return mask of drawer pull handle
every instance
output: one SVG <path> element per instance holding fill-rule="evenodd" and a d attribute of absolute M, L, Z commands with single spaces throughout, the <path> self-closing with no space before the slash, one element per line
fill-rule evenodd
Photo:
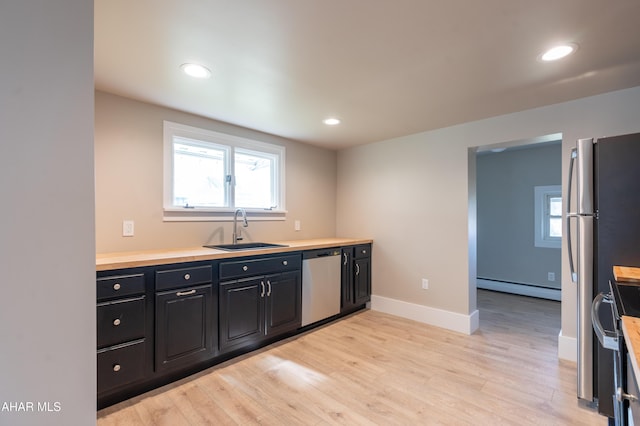
<path fill-rule="evenodd" d="M 192 289 L 192 290 L 184 292 L 178 292 L 177 291 L 176 296 L 185 296 L 197 293 L 195 289 Z"/>
<path fill-rule="evenodd" d="M 121 367 L 119 364 L 115 364 L 113 367 L 113 371 L 116 372 L 120 371 Z"/>
<path fill-rule="evenodd" d="M 246 265 L 242 267 L 242 270 L 246 272 L 248 269 L 248 265 L 247 267 Z"/>
<path fill-rule="evenodd" d="M 115 326 L 119 326 L 121 324 L 121 320 L 120 319 L 116 319 L 113 321 L 113 325 Z"/>
<path fill-rule="evenodd" d="M 122 286 L 118 283 L 116 283 L 113 285 L 113 289 L 116 291 L 120 289 L 121 287 Z"/>
<path fill-rule="evenodd" d="M 288 265 L 288 261 L 286 260 L 285 260 L 282 262 L 284 266 L 287 266 Z"/>
<path fill-rule="evenodd" d="M 366 254 L 368 252 L 366 250 L 362 250 L 362 254 Z"/>
<path fill-rule="evenodd" d="M 184 279 L 187 280 L 188 280 L 192 277 L 189 276 L 191 275 L 187 273 L 187 274 L 184 275 Z"/>

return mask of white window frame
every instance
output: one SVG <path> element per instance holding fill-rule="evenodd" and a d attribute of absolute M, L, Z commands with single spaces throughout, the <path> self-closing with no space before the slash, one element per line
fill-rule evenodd
<path fill-rule="evenodd" d="M 535 186 L 534 189 L 535 226 L 534 224 L 535 239 L 534 243 L 535 247 L 561 249 L 561 237 L 551 237 L 549 234 L 549 228 L 548 224 L 550 218 L 548 206 L 546 205 L 549 197 L 562 197 L 562 190 L 561 185 L 551 185 L 547 186 Z"/>
<path fill-rule="evenodd" d="M 286 148 L 282 146 L 186 125 L 164 120 L 163 128 L 163 221 L 227 221 L 232 219 L 235 211 L 233 189 L 228 196 L 229 207 L 207 208 L 194 206 L 184 207 L 173 205 L 173 148 L 174 138 L 182 138 L 192 140 L 204 144 L 211 144 L 217 147 L 223 146 L 230 150 L 231 155 L 227 166 L 230 174 L 234 176 L 234 166 L 233 153 L 237 148 L 239 152 L 245 150 L 263 153 L 274 159 L 275 172 L 272 183 L 277 206 L 270 209 L 263 209 L 245 208 L 246 212 L 255 220 L 285 220 L 287 212 L 285 206 L 285 170 Z"/>

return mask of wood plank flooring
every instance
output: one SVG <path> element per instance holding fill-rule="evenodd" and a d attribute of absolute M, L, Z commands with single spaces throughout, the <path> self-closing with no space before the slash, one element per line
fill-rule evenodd
<path fill-rule="evenodd" d="M 98 426 L 123 425 L 377 425 L 606 425 L 606 419 L 577 402 L 575 363 L 557 360 L 557 339 L 560 326 L 560 303 L 480 290 L 478 296 L 480 315 L 480 331 L 468 336 L 377 312 L 365 311 L 335 323 L 270 346 L 217 366 L 180 381 L 100 411 L 97 416 Z"/>

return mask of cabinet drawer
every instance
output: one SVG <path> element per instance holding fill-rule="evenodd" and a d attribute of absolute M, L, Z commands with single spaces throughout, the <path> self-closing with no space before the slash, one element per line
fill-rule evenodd
<path fill-rule="evenodd" d="M 155 286 L 157 291 L 193 286 L 201 284 L 206 284 L 212 282 L 212 265 L 204 265 L 204 266 L 158 271 L 156 271 L 156 278 Z"/>
<path fill-rule="evenodd" d="M 143 274 L 136 274 L 134 275 L 127 275 L 98 278 L 97 281 L 97 299 L 98 301 L 120 297 L 133 296 L 140 294 L 144 294 L 145 289 L 144 276 Z"/>
<path fill-rule="evenodd" d="M 355 246 L 355 252 L 354 256 L 356 259 L 359 258 L 370 257 L 371 255 L 371 245 L 369 244 L 365 244 L 363 245 L 359 245 Z"/>
<path fill-rule="evenodd" d="M 293 270 L 297 270 L 301 268 L 301 256 L 299 255 L 292 255 L 264 258 L 247 259 L 238 261 L 224 262 L 220 264 L 220 280 L 226 280 L 271 273 L 288 271 Z"/>
<path fill-rule="evenodd" d="M 97 356 L 97 375 L 98 393 L 103 393 L 126 384 L 131 383 L 143 378 L 145 369 L 144 363 L 145 353 L 145 341 L 142 339 L 137 341 L 123 345 L 112 347 L 98 351 Z"/>
<path fill-rule="evenodd" d="M 135 299 L 131 299 L 121 300 L 99 304 L 97 307 L 97 347 L 101 348 L 145 337 L 145 298 L 143 296 Z"/>

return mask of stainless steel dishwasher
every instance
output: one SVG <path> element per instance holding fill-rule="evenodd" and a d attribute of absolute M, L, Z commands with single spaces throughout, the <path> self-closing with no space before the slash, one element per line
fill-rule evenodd
<path fill-rule="evenodd" d="M 339 313 L 341 304 L 341 253 L 340 249 L 333 248 L 313 250 L 303 252 L 302 305 L 302 327 L 330 317 Z"/>

